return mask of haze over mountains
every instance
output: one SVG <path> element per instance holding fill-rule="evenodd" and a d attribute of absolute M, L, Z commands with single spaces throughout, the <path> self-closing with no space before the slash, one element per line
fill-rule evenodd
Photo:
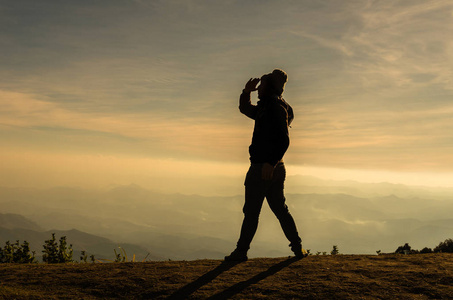
<path fill-rule="evenodd" d="M 57 236 L 66 235 L 76 251 L 85 250 L 99 256 L 113 255 L 113 249 L 119 246 L 143 259 L 148 251 L 151 259 L 178 259 L 221 258 L 234 248 L 242 219 L 243 195 L 223 196 L 206 196 L 158 193 L 135 185 L 112 187 L 106 190 L 94 190 L 61 187 L 52 189 L 0 188 L 0 243 L 9 240 L 27 240 L 38 251 L 45 240 L 50 238 L 52 232 L 56 232 Z M 327 181 L 309 177 L 288 177 L 287 192 L 287 203 L 295 219 L 304 242 L 304 246 L 313 252 L 329 252 L 333 245 L 338 245 L 340 252 L 350 254 L 374 254 L 378 250 L 392 253 L 398 246 L 408 242 L 413 248 L 434 247 L 441 241 L 453 237 L 453 189 L 414 187 L 390 184 L 369 184 L 354 182 Z M 250 257 L 263 256 L 271 257 L 292 255 L 276 218 L 265 203 L 261 216 L 259 228 L 250 253 Z"/>

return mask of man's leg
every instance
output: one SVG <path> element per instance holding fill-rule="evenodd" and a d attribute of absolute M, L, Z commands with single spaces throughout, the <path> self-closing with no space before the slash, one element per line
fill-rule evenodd
<path fill-rule="evenodd" d="M 257 230 L 259 220 L 259 216 L 264 199 L 265 191 L 264 193 L 265 183 L 261 178 L 261 165 L 252 165 L 247 173 L 245 183 L 245 202 L 243 209 L 244 216 L 239 239 L 237 243 L 237 248 L 230 255 L 225 257 L 225 260 L 246 260 L 247 258 L 246 254 L 250 247 L 250 244 Z"/>
<path fill-rule="evenodd" d="M 246 198 L 245 203 L 243 209 L 244 217 L 241 229 L 241 233 L 236 247 L 242 250 L 247 250 L 250 248 L 250 244 L 257 230 L 258 225 L 259 221 L 259 217 L 262 206 L 264 199 L 264 193 L 261 193 L 253 187 L 246 187 Z"/>
<path fill-rule="evenodd" d="M 286 175 L 286 172 L 284 164 L 280 164 L 275 168 L 272 181 L 267 191 L 266 196 L 269 205 L 271 209 L 278 219 L 286 237 L 290 242 L 291 248 L 296 255 L 300 255 L 300 251 L 302 251 L 301 240 L 299 236 L 295 222 L 287 207 L 285 203 L 286 200 L 284 194 L 284 183 Z"/>

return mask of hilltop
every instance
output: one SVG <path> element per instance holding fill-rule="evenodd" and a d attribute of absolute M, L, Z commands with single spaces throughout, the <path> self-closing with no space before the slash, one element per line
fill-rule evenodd
<path fill-rule="evenodd" d="M 49 265 L 42 264 L 24 265 L 0 264 L 0 297 L 4 299 L 82 299 L 124 298 L 133 299 L 223 299 L 345 299 L 453 299 L 453 254 L 426 254 L 424 255 L 330 255 L 310 256 L 302 260 L 291 258 L 256 258 L 240 264 L 226 264 L 219 260 L 169 261 L 158 261 L 141 263 L 75 264 L 65 264 Z"/>

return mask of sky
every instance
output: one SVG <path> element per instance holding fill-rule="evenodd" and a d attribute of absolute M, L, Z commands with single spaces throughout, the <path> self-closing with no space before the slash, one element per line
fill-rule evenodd
<path fill-rule="evenodd" d="M 170 192 L 206 193 L 208 187 L 220 190 L 225 179 L 243 177 L 248 165 L 248 150 L 254 123 L 238 112 L 238 98 L 247 80 L 281 68 L 290 76 L 283 96 L 294 108 L 295 119 L 290 130 L 291 145 L 285 157 L 289 175 L 309 175 L 329 179 L 439 186 L 452 186 L 453 166 L 453 3 L 449 0 L 415 1 L 355 1 L 225 0 L 221 1 L 185 0 L 52 0 L 0 0 L 0 185 L 15 187 L 43 187 L 62 186 L 103 187 L 113 184 L 137 184 Z"/>

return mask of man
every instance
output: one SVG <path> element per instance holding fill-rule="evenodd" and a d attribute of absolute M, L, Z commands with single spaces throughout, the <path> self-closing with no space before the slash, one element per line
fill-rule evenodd
<path fill-rule="evenodd" d="M 239 111 L 255 121 L 254 131 L 251 144 L 249 148 L 251 165 L 247 173 L 245 181 L 245 203 L 243 209 L 244 217 L 239 240 L 236 248 L 230 255 L 225 257 L 225 261 L 244 261 L 248 259 L 247 252 L 257 229 L 259 216 L 264 199 L 265 197 L 271 209 L 278 219 L 286 237 L 290 242 L 291 249 L 298 258 L 306 257 L 306 252 L 302 248 L 301 241 L 294 221 L 285 203 L 284 191 L 284 182 L 286 175 L 285 166 L 282 159 L 290 144 L 288 128 L 293 118 L 293 111 L 291 107 L 282 97 L 288 74 L 277 68 L 272 73 L 264 75 L 260 78 L 251 78 L 246 84 L 239 101 Z M 251 104 L 251 92 L 258 90 L 258 105 Z"/>

